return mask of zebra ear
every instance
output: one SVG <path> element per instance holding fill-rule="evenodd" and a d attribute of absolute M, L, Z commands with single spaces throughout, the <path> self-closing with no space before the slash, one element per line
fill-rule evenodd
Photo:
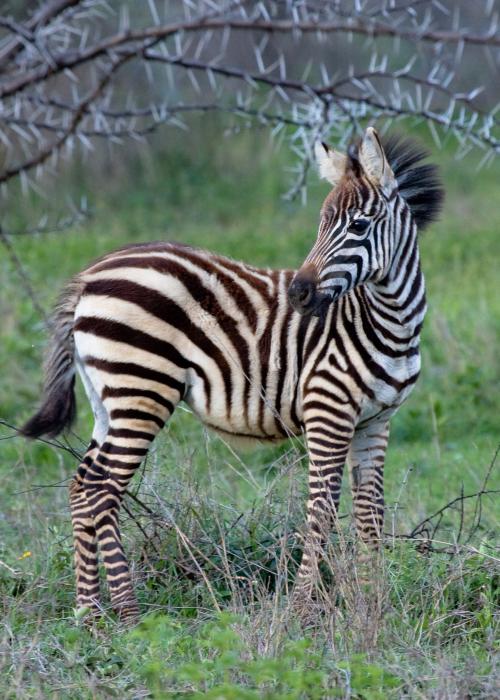
<path fill-rule="evenodd" d="M 386 193 L 390 193 L 397 184 L 395 177 L 387 159 L 378 135 L 376 131 L 373 127 L 368 127 L 361 143 L 359 150 L 359 161 L 369 179 L 382 188 Z"/>
<path fill-rule="evenodd" d="M 332 149 L 325 143 L 317 141 L 314 146 L 316 161 L 317 161 L 320 177 L 326 180 L 335 187 L 340 181 L 345 172 L 346 160 L 346 156 Z"/>

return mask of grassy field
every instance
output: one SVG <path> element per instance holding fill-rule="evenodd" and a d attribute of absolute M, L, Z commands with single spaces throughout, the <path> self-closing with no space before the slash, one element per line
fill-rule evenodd
<path fill-rule="evenodd" d="M 422 260 L 428 288 L 429 312 L 423 335 L 423 373 L 415 392 L 394 419 L 386 469 L 387 543 L 376 588 L 368 593 L 357 586 L 348 545 L 351 535 L 347 490 L 341 507 L 345 529 L 329 554 L 332 596 L 312 628 L 301 630 L 286 602 L 297 553 L 293 532 L 302 522 L 307 466 L 301 441 L 239 454 L 202 428 L 186 411 L 177 411 L 133 486 L 140 503 L 128 497 L 123 515 L 125 539 L 145 616 L 144 622 L 133 631 L 122 630 L 110 614 L 91 630 L 73 615 L 72 554 L 66 484 L 76 465 L 75 457 L 59 445 L 27 444 L 5 425 L 0 430 L 0 590 L 2 613 L 0 640 L 0 697 L 5 698 L 337 698 L 496 698 L 500 679 L 498 665 L 498 496 L 491 494 L 461 500 L 421 528 L 419 540 L 401 538 L 457 497 L 500 488 L 498 465 L 493 463 L 500 432 L 500 296 L 498 292 L 500 209 L 498 202 L 499 163 L 478 172 L 472 158 L 456 162 L 447 150 L 433 154 L 442 164 L 447 197 L 443 218 L 422 238 Z M 285 155 L 272 152 L 262 133 L 233 137 L 221 147 L 212 139 L 190 138 L 188 146 L 167 147 L 148 160 L 132 158 L 123 173 L 116 162 L 68 176 L 65 191 L 88 191 L 95 211 L 92 219 L 69 231 L 16 239 L 15 248 L 29 275 L 39 305 L 49 310 L 63 281 L 101 253 L 131 241 L 171 239 L 198 245 L 256 264 L 280 267 L 299 266 L 313 243 L 324 186 L 312 178 L 306 207 L 279 198 L 286 188 Z M 10 258 L 0 248 L 0 363 L 1 369 L 0 418 L 17 426 L 31 414 L 39 395 L 45 330 Z M 43 203 L 18 198 L 5 224 L 19 231 Z M 79 421 L 68 442 L 79 451 L 91 431 L 90 412 L 79 388 Z M 52 198 L 61 205 L 63 193 Z"/>

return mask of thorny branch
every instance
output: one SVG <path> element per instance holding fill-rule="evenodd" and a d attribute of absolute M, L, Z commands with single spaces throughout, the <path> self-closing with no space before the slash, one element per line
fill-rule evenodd
<path fill-rule="evenodd" d="M 31 169 L 41 165 L 50 157 L 59 152 L 72 134 L 74 134 L 85 115 L 89 105 L 93 104 L 98 97 L 110 81 L 114 73 L 132 57 L 132 54 L 128 53 L 113 61 L 107 70 L 97 83 L 81 101 L 77 103 L 76 107 L 73 112 L 70 122 L 56 140 L 46 145 L 37 151 L 33 156 L 0 174 L 0 184 L 9 180 L 23 172 L 24 173 Z"/>
<path fill-rule="evenodd" d="M 484 149 L 486 160 L 500 151 L 499 121 L 495 113 L 493 84 L 499 79 L 500 33 L 492 2 L 478 2 L 473 12 L 467 2 L 357 0 L 355 13 L 348 1 L 321 3 L 287 0 L 261 2 L 210 0 L 165 3 L 153 0 L 140 6 L 110 3 L 103 0 L 52 0 L 26 18 L 0 17 L 0 138 L 5 149 L 5 165 L 0 171 L 0 184 L 21 176 L 29 188 L 28 170 L 39 174 L 49 159 L 54 168 L 57 155 L 78 145 L 90 149 L 95 138 L 117 141 L 127 137 L 143 138 L 162 125 L 185 126 L 189 114 L 220 110 L 235 119 L 268 124 L 274 133 L 284 132 L 299 159 L 297 191 L 304 188 L 312 138 L 320 137 L 344 143 L 363 123 L 377 121 L 383 125 L 406 116 L 455 135 L 462 151 L 476 145 Z M 479 57 L 483 63 L 481 74 L 469 69 Z M 138 77 L 143 69 L 147 82 Z"/>

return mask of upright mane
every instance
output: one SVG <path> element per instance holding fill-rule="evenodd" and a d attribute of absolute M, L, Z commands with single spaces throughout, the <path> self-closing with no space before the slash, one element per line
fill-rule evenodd
<path fill-rule="evenodd" d="M 421 230 L 437 219 L 441 209 L 444 197 L 444 192 L 436 165 L 422 162 L 429 157 L 429 153 L 419 145 L 410 139 L 395 136 L 391 136 L 382 140 L 382 144 L 388 161 L 396 178 L 401 196 L 405 199 L 411 210 L 417 226 Z"/>

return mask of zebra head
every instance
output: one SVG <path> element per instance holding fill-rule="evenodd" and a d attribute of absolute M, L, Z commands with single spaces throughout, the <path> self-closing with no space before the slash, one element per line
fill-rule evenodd
<path fill-rule="evenodd" d="M 316 144 L 316 156 L 321 176 L 329 181 L 333 186 L 322 207 L 320 224 L 316 242 L 301 268 L 296 273 L 288 292 L 290 302 L 295 310 L 302 314 L 321 315 L 327 305 L 345 294 L 354 287 L 370 280 L 375 281 L 383 276 L 390 262 L 392 243 L 392 232 L 398 226 L 395 220 L 395 203 L 398 198 L 398 183 L 376 131 L 369 126 L 359 146 L 350 146 L 347 155 L 336 152 L 324 144 Z"/>

